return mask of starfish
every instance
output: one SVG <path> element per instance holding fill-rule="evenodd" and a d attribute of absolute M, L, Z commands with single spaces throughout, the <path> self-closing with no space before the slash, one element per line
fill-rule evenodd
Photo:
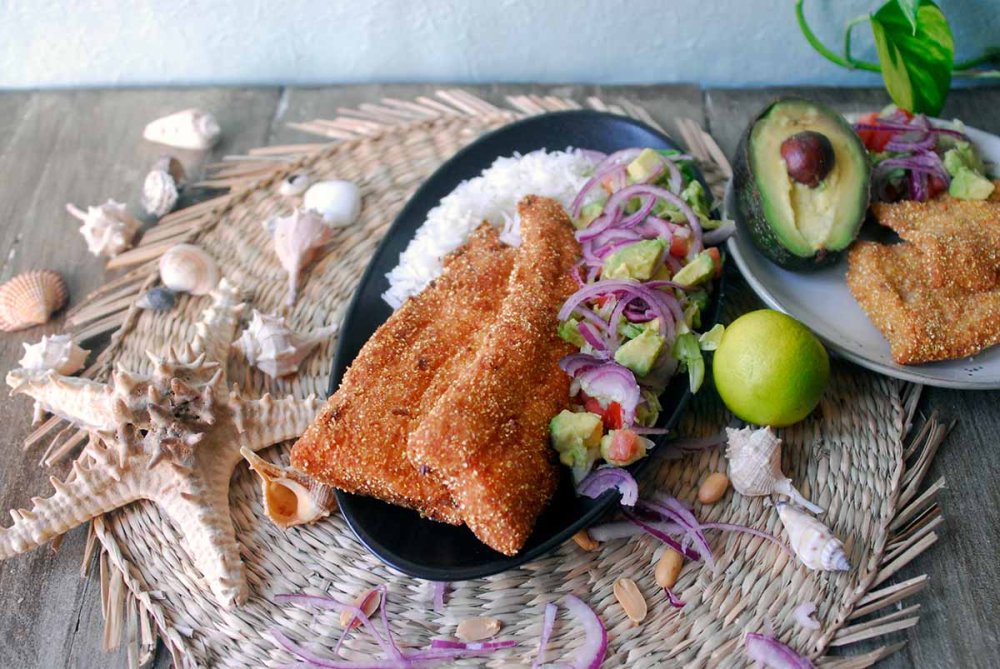
<path fill-rule="evenodd" d="M 30 550 L 89 520 L 139 499 L 149 499 L 160 507 L 181 532 L 189 554 L 218 601 L 228 609 L 245 601 L 248 589 L 229 508 L 229 489 L 232 472 L 242 458 L 241 447 L 253 452 L 298 436 L 309 426 L 320 406 L 315 397 L 245 399 L 229 389 L 226 379 L 226 362 L 243 306 L 234 287 L 225 278 L 211 294 L 212 304 L 202 314 L 191 343 L 160 358 L 148 353 L 154 368 L 151 375 L 135 374 L 119 367 L 108 383 L 16 368 L 6 376 L 13 394 L 23 393 L 34 399 L 40 407 L 87 431 L 89 439 L 66 481 L 50 478 L 55 491 L 49 498 L 32 498 L 32 509 L 12 510 L 13 526 L 0 529 L 0 560 Z"/>

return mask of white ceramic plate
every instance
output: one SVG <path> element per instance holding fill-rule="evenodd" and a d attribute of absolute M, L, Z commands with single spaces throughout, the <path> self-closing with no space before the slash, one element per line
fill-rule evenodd
<path fill-rule="evenodd" d="M 935 386 L 965 389 L 1000 389 L 1000 346 L 996 346 L 970 358 L 907 366 L 898 365 L 892 359 L 888 343 L 850 294 L 845 278 L 847 267 L 846 253 L 835 265 L 811 272 L 789 272 L 772 263 L 759 252 L 741 226 L 737 226 L 737 232 L 728 242 L 728 249 L 746 280 L 765 303 L 798 319 L 813 331 L 836 353 L 868 369 L 904 380 Z M 972 128 L 966 128 L 966 133 L 976 145 L 985 161 L 993 163 L 994 173 L 1000 163 L 1000 137 Z M 724 211 L 727 218 L 735 218 L 731 183 L 726 192 Z"/>

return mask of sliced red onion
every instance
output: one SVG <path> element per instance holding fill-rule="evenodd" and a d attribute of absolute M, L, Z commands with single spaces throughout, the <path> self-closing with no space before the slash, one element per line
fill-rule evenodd
<path fill-rule="evenodd" d="M 588 528 L 588 532 L 595 541 L 602 542 L 626 538 L 645 533 L 643 529 L 631 521 L 614 521 L 593 526 Z M 669 521 L 648 522 L 649 526 L 668 535 L 678 534 L 683 532 L 679 525 Z"/>
<path fill-rule="evenodd" d="M 854 130 L 889 131 L 905 132 L 915 130 L 912 126 L 908 124 L 889 121 L 881 120 L 877 123 L 857 123 L 853 124 Z M 942 134 L 960 138 L 967 139 L 967 135 L 959 131 L 949 128 L 935 127 L 931 126 L 926 129 L 933 134 Z"/>
<path fill-rule="evenodd" d="M 431 642 L 431 649 L 470 650 L 479 651 L 496 650 L 508 648 L 515 646 L 517 642 L 513 640 L 480 641 L 476 642 L 465 642 L 448 639 L 433 639 Z"/>
<path fill-rule="evenodd" d="M 566 595 L 565 602 L 569 613 L 584 630 L 585 639 L 583 644 L 569 661 L 569 665 L 574 669 L 598 669 L 602 663 L 607 649 L 608 641 L 607 633 L 604 624 L 594 611 L 580 599 L 573 595 Z"/>
<path fill-rule="evenodd" d="M 588 369 L 602 365 L 604 361 L 591 355 L 583 353 L 577 353 L 568 355 L 562 358 L 559 363 L 560 368 L 570 376 L 574 378 L 579 374 Z"/>
<path fill-rule="evenodd" d="M 583 186 L 570 205 L 570 213 L 573 218 L 578 217 L 587 193 L 602 182 L 606 177 L 619 170 L 623 170 L 625 165 L 635 159 L 641 152 L 641 148 L 629 148 L 608 155 L 602 162 L 595 166 L 593 175 Z"/>
<path fill-rule="evenodd" d="M 657 528 L 654 523 L 648 522 L 626 509 L 622 509 L 623 515 L 630 521 L 655 538 L 666 544 L 678 552 L 693 560 L 698 560 L 702 558 L 699 553 L 693 550 L 684 547 L 681 543 L 665 532 Z"/>
<path fill-rule="evenodd" d="M 665 519 L 675 521 L 684 528 L 686 538 L 691 541 L 696 551 L 709 569 L 714 572 L 716 563 L 711 548 L 699 522 L 690 510 L 674 498 L 663 494 L 657 494 L 654 499 L 641 501 L 637 508 L 647 512 L 658 514 Z"/>
<path fill-rule="evenodd" d="M 550 602 L 545 605 L 541 635 L 538 648 L 535 659 L 531 665 L 531 669 L 538 669 L 541 665 L 543 658 L 545 649 L 548 644 L 554 628 L 554 624 L 557 611 L 557 607 L 554 603 Z"/>
<path fill-rule="evenodd" d="M 777 545 L 794 558 L 794 554 L 788 545 L 776 537 L 760 530 L 746 526 L 735 524 L 717 522 L 701 523 L 701 529 L 714 529 L 731 532 L 743 533 L 765 539 Z"/>
<path fill-rule="evenodd" d="M 595 500 L 610 490 L 617 489 L 621 496 L 620 504 L 632 508 L 638 499 L 638 485 L 633 476 L 626 470 L 619 467 L 600 467 L 589 474 L 577 485 L 577 492 L 581 495 Z"/>
<path fill-rule="evenodd" d="M 331 659 L 322 657 L 297 644 L 287 637 L 277 628 L 272 628 L 268 631 L 276 643 L 290 653 L 303 660 L 310 666 L 322 669 L 409 669 L 417 665 L 405 659 L 399 658 L 384 660 L 376 660 L 357 662 Z"/>
<path fill-rule="evenodd" d="M 821 625 L 814 615 L 817 609 L 816 603 L 811 602 L 803 602 L 796 607 L 792 613 L 793 618 L 798 625 L 805 629 L 816 630 L 820 629 Z"/>
<path fill-rule="evenodd" d="M 735 221 L 725 221 L 718 227 L 703 234 L 703 243 L 707 246 L 711 246 L 720 244 L 728 239 L 735 231 Z"/>
<path fill-rule="evenodd" d="M 597 367 L 591 367 L 580 372 L 576 377 L 581 390 L 589 396 L 608 403 L 616 402 L 621 406 L 624 424 L 629 426 L 634 422 L 636 409 L 641 399 L 641 394 L 639 386 L 632 372 L 626 368 L 614 362 L 608 361 Z"/>
<path fill-rule="evenodd" d="M 444 582 L 434 582 L 433 589 L 433 603 L 434 611 L 440 613 L 444 611 L 445 605 L 445 597 L 448 583 Z"/>
<path fill-rule="evenodd" d="M 769 669 L 815 669 L 813 663 L 807 658 L 798 654 L 789 647 L 771 636 L 752 633 L 746 633 L 744 641 L 745 649 L 749 658 L 762 664 Z"/>
<path fill-rule="evenodd" d="M 585 341 L 598 351 L 605 351 L 610 348 L 608 343 L 601 338 L 599 334 L 594 331 L 594 327 L 591 323 L 581 322 L 578 326 L 578 331 Z"/>
<path fill-rule="evenodd" d="M 664 591 L 670 605 L 674 608 L 683 608 L 686 604 L 668 587 L 664 587 Z"/>
<path fill-rule="evenodd" d="M 359 621 L 366 631 L 372 636 L 387 655 L 397 659 L 402 657 L 401 652 L 392 640 L 387 621 L 387 588 L 383 585 L 378 587 L 382 600 L 380 608 L 386 636 L 382 635 L 368 616 L 358 607 L 348 604 L 344 604 L 328 597 L 302 594 L 279 594 L 274 597 L 276 603 L 292 603 L 341 612 L 348 612 Z"/>

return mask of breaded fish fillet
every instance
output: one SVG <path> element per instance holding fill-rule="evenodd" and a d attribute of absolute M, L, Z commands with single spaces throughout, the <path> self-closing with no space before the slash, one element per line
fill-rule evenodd
<path fill-rule="evenodd" d="M 910 243 L 884 245 L 860 240 L 850 249 L 847 279 L 851 292 L 872 321 L 889 341 L 893 359 L 900 364 L 912 364 L 970 356 L 1000 341 L 1000 287 L 982 291 L 971 291 L 956 285 L 937 287 L 929 285 L 926 276 L 923 252 Z"/>
<path fill-rule="evenodd" d="M 522 243 L 517 253 L 507 293 L 494 324 L 483 332 L 474 360 L 466 366 L 410 436 L 407 452 L 414 465 L 427 468 L 443 480 L 459 508 L 462 519 L 483 543 L 509 556 L 517 553 L 529 536 L 537 518 L 556 488 L 559 472 L 548 438 L 548 421 L 568 403 L 569 377 L 560 370 L 557 362 L 574 348 L 557 337 L 557 311 L 575 287 L 569 272 L 581 253 L 568 217 L 557 201 L 528 195 L 519 204 Z"/>
<path fill-rule="evenodd" d="M 879 223 L 892 229 L 904 239 L 916 245 L 923 255 L 923 263 L 931 285 L 941 287 L 956 284 L 968 290 L 987 290 L 996 286 L 1000 277 L 1000 202 L 972 201 L 950 198 L 944 198 L 925 202 L 905 201 L 894 203 L 874 203 L 871 209 Z"/>
<path fill-rule="evenodd" d="M 377 497 L 391 503 L 413 508 L 430 518 L 459 525 L 461 519 L 447 489 L 433 473 L 420 473 L 405 456 L 407 436 L 451 381 L 448 376 L 456 358 L 471 359 L 474 334 L 494 317 L 506 293 L 515 250 L 500 243 L 496 229 L 484 223 L 467 242 L 444 261 L 444 272 L 421 293 L 405 302 L 369 339 L 347 371 L 338 390 L 329 399 L 323 411 L 295 445 L 291 455 L 291 465 L 315 479 L 346 491 Z"/>

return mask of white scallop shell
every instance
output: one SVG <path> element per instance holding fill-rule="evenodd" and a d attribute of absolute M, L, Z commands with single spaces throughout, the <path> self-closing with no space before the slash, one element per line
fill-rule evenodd
<path fill-rule="evenodd" d="M 207 294 L 214 289 L 219 282 L 220 275 L 216 262 L 205 250 L 193 244 L 178 244 L 167 250 L 159 260 L 159 272 L 162 283 L 171 290 L 198 296 Z"/>
<path fill-rule="evenodd" d="M 58 374 L 68 376 L 74 374 L 83 368 L 89 351 L 82 348 L 75 343 L 70 335 L 44 335 L 38 343 L 33 344 L 23 343 L 25 352 L 18 364 L 23 369 L 41 372 L 52 370 Z"/>
<path fill-rule="evenodd" d="M 105 204 L 97 206 L 89 206 L 85 212 L 69 202 L 65 209 L 73 216 L 82 222 L 80 232 L 84 237 L 90 252 L 96 256 L 113 257 L 130 248 L 140 227 L 140 222 L 128 213 L 124 204 L 109 199 Z"/>
<path fill-rule="evenodd" d="M 311 185 L 311 177 L 308 173 L 302 172 L 295 172 L 285 177 L 282 181 L 279 187 L 279 193 L 284 196 L 291 197 L 302 194 Z"/>
<path fill-rule="evenodd" d="M 260 477 L 262 490 L 262 501 L 266 515 L 278 526 L 284 529 L 294 526 L 313 522 L 329 515 L 335 506 L 335 499 L 332 488 L 313 481 L 304 475 L 294 470 L 276 465 L 261 458 L 244 446 L 240 451 L 252 470 Z"/>
<path fill-rule="evenodd" d="M 288 293 L 287 304 L 294 304 L 302 271 L 315 257 L 320 248 L 330 240 L 333 232 L 323 221 L 317 213 L 296 209 L 290 216 L 273 219 L 273 236 L 274 248 L 281 264 L 288 274 Z M 270 225 L 270 221 L 264 224 L 267 229 Z"/>
<path fill-rule="evenodd" d="M 845 552 L 843 544 L 826 525 L 804 511 L 786 502 L 779 502 L 776 506 L 780 518 L 789 537 L 790 545 L 803 564 L 811 570 L 840 571 L 850 570 L 851 566 Z"/>
<path fill-rule="evenodd" d="M 210 148 L 216 143 L 220 135 L 220 127 L 214 116 L 210 113 L 199 109 L 188 109 L 165 116 L 151 122 L 144 128 L 143 137 L 150 141 L 183 149 L 202 150 Z"/>
<path fill-rule="evenodd" d="M 353 224 L 359 216 L 361 207 L 361 193 L 359 188 L 352 182 L 341 180 L 319 181 L 310 186 L 303 196 L 303 208 L 309 211 L 314 211 L 321 215 L 325 223 L 332 227 L 345 227 Z"/>
<path fill-rule="evenodd" d="M 781 470 L 781 442 L 769 427 L 755 429 L 747 427 L 742 429 L 726 428 L 728 440 L 726 456 L 729 461 L 728 475 L 735 490 L 745 496 L 764 496 L 774 494 L 782 494 L 790 497 L 797 503 L 816 513 L 822 513 L 822 509 L 803 497 Z"/>
<path fill-rule="evenodd" d="M 319 344 L 336 332 L 338 328 L 336 324 L 320 329 L 308 334 L 301 334 L 290 329 L 282 317 L 265 315 L 255 309 L 252 314 L 250 324 L 232 345 L 245 356 L 248 362 L 273 378 L 296 373 L 302 360 Z"/>

